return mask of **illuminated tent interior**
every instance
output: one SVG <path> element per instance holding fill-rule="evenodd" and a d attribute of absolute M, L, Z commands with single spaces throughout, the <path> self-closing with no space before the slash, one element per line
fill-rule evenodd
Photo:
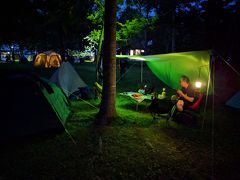
<path fill-rule="evenodd" d="M 51 68 L 51 67 L 55 68 L 60 67 L 62 61 L 61 57 L 58 53 L 51 51 L 46 51 L 46 52 L 38 54 L 36 57 L 34 62 L 34 66 L 41 66 L 47 68 Z"/>
<path fill-rule="evenodd" d="M 18 73 L 20 74 L 9 75 L 6 77 L 1 77 L 1 82 L 5 84 L 0 90 L 1 103 L 0 107 L 2 111 L 1 118 L 1 122 L 0 133 L 1 131 L 0 141 L 4 140 L 29 135 L 41 133 L 46 131 L 50 132 L 54 130 L 60 131 L 64 130 L 64 125 L 67 119 L 70 112 L 67 99 L 60 89 L 54 84 L 44 79 L 28 74 Z"/>

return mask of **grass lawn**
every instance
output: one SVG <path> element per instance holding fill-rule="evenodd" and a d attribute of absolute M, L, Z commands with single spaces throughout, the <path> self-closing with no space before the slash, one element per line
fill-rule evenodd
<path fill-rule="evenodd" d="M 99 110 L 82 101 L 75 101 L 71 102 L 72 113 L 68 120 L 66 128 L 76 142 L 75 145 L 66 131 L 56 135 L 45 135 L 23 140 L 20 142 L 1 145 L 0 161 L 1 167 L 0 179 L 211 179 L 211 177 L 216 177 L 213 179 L 240 179 L 240 174 L 239 162 L 240 158 L 239 152 L 240 144 L 239 136 L 240 134 L 240 124 L 237 116 L 239 112 L 223 107 L 216 109 L 214 122 L 212 119 L 212 111 L 207 111 L 205 128 L 202 132 L 200 127 L 190 127 L 172 122 L 168 128 L 164 118 L 154 121 L 147 109 L 149 102 L 143 102 L 139 107 L 138 111 L 135 110 L 135 104 L 128 98 L 117 95 L 117 109 L 119 117 L 108 126 L 96 127 L 94 124 L 94 117 Z M 136 91 L 140 84 L 140 64 L 136 63 L 129 71 L 125 77 L 118 82 L 117 87 L 117 92 L 130 91 Z M 95 67 L 94 63 L 86 63 L 74 66 L 84 81 L 92 87 L 95 78 Z M 30 65 L 6 64 L 0 64 L 0 71 L 2 72 L 7 69 L 24 69 L 24 71 L 33 71 L 44 77 L 49 78 L 54 71 L 47 69 L 34 69 Z M 159 91 L 165 85 L 156 78 L 145 65 L 143 77 L 144 84 L 154 84 Z M 92 100 L 88 102 L 98 108 L 99 100 Z M 171 94 L 172 90 L 167 87 L 167 91 Z M 119 74 L 117 76 L 119 80 Z"/>

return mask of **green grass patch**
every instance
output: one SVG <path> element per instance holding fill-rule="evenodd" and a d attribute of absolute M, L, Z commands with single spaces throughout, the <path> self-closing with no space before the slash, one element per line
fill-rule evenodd
<path fill-rule="evenodd" d="M 109 126 L 95 126 L 94 122 L 98 109 L 100 100 L 80 101 L 72 101 L 71 104 L 72 113 L 67 122 L 66 128 L 77 144 L 73 143 L 68 133 L 64 132 L 56 135 L 39 136 L 32 139 L 27 139 L 14 143 L 4 144 L 1 148 L 0 158 L 1 166 L 0 179 L 209 179 L 214 176 L 217 179 L 240 179 L 238 161 L 239 155 L 238 151 L 239 147 L 239 122 L 236 116 L 237 112 L 229 109 L 222 109 L 216 112 L 215 127 L 212 132 L 212 122 L 211 118 L 212 112 L 208 110 L 205 130 L 202 132 L 200 127 L 191 128 L 177 123 L 171 122 L 170 127 L 166 127 L 166 122 L 163 117 L 154 122 L 147 108 L 150 102 L 146 101 L 142 102 L 139 106 L 139 110 L 136 112 L 136 104 L 129 98 L 118 95 L 116 103 L 118 116 Z M 125 77 L 117 85 L 117 92 L 130 91 L 136 91 L 140 83 L 140 64 L 135 64 Z M 14 69 L 34 72 L 46 78 L 50 77 L 54 70 L 41 68 L 34 68 L 30 65 L 8 64 L 0 64 L 0 70 L 8 71 Z M 74 66 L 84 81 L 91 87 L 95 80 L 95 63 L 85 63 Z M 160 92 L 164 84 L 155 77 L 150 71 L 147 66 L 144 66 L 144 83 L 149 84 L 154 84 Z M 170 94 L 172 90 L 168 88 Z M 119 71 L 117 75 L 119 79 Z"/>

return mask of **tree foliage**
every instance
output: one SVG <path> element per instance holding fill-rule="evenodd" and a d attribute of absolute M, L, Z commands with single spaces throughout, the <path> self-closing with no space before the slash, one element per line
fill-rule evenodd
<path fill-rule="evenodd" d="M 173 44 L 176 51 L 183 51 L 213 48 L 223 52 L 223 54 L 231 56 L 237 52 L 237 48 L 239 45 L 240 0 L 211 0 L 207 1 L 203 0 L 184 0 L 180 1 L 174 0 L 118 0 L 117 22 L 117 36 L 118 46 L 130 45 L 135 46 L 143 43 L 146 48 L 146 42 L 152 40 L 153 44 L 150 48 L 149 53 L 162 53 L 171 52 Z M 1 17 L 0 40 L 0 44 L 18 44 L 29 49 L 45 50 L 54 49 L 64 51 L 64 49 L 83 50 L 87 42 L 83 40 L 86 36 L 99 43 L 99 39 L 103 28 L 104 6 L 104 0 L 67 0 L 63 1 L 53 0 L 8 0 L 0 12 Z"/>

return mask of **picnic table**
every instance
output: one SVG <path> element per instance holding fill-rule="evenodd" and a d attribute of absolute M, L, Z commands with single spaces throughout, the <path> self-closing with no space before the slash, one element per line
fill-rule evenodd
<path fill-rule="evenodd" d="M 150 94 L 143 94 L 136 92 L 122 92 L 124 93 L 119 93 L 120 95 L 128 97 L 132 99 L 136 104 L 136 110 L 138 110 L 138 105 L 144 101 L 145 100 L 152 100 L 152 95 Z"/>

